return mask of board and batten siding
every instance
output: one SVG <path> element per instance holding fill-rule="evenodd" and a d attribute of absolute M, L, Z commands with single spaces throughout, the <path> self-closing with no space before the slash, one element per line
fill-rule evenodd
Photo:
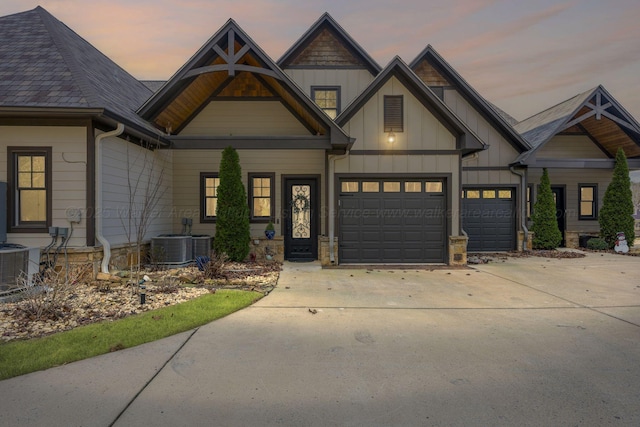
<path fill-rule="evenodd" d="M 520 185 L 520 178 L 509 171 L 507 166 L 513 162 L 520 153 L 505 139 L 503 135 L 490 124 L 479 111 L 472 106 L 465 98 L 454 89 L 446 89 L 444 93 L 444 101 L 469 128 L 473 130 L 484 143 L 489 145 L 488 149 L 479 152 L 463 160 L 463 175 L 462 180 L 463 186 L 480 185 Z M 497 168 L 505 168 L 500 170 Z"/>
<path fill-rule="evenodd" d="M 147 228 L 144 240 L 147 241 L 153 237 L 165 233 L 171 233 L 173 221 L 172 214 L 173 183 L 172 152 L 168 150 L 159 150 L 151 151 L 121 139 L 112 137 L 102 141 L 102 178 L 103 206 L 102 211 L 95 214 L 102 215 L 103 223 L 103 236 L 114 246 L 136 241 L 134 228 L 129 236 L 129 215 L 137 215 L 144 201 L 146 188 L 152 188 L 160 179 L 162 183 L 157 194 L 157 203 L 152 213 Z M 130 203 L 130 195 L 134 195 L 135 205 L 131 211 Z"/>
<path fill-rule="evenodd" d="M 403 84 L 393 77 L 381 87 L 379 91 L 358 111 L 344 127 L 345 131 L 356 139 L 350 155 L 343 159 L 337 160 L 335 170 L 337 174 L 353 174 L 384 175 L 393 174 L 432 175 L 451 176 L 447 196 L 451 201 L 453 218 L 452 223 L 452 235 L 459 235 L 460 189 L 460 156 L 449 152 L 456 149 L 456 138 Z M 384 95 L 403 95 L 404 103 L 404 132 L 396 132 L 396 141 L 391 146 L 387 141 L 387 135 L 384 131 Z M 422 154 L 355 154 L 360 150 L 387 151 L 400 150 L 418 150 L 433 151 Z"/>
<path fill-rule="evenodd" d="M 554 168 L 548 170 L 551 186 L 564 186 L 565 190 L 566 216 L 566 231 L 588 232 L 595 233 L 599 232 L 599 224 L 598 220 L 579 220 L 579 184 L 597 184 L 598 202 L 598 211 L 601 209 L 605 191 L 611 180 L 613 172 L 613 169 L 580 169 Z M 533 185 L 535 194 L 534 201 L 537 196 L 537 186 L 539 185 L 542 174 L 542 168 L 529 168 L 528 173 L 528 183 Z"/>
<path fill-rule="evenodd" d="M 309 135 L 310 133 L 290 111 L 279 101 L 212 101 L 180 132 L 180 136 L 254 136 Z"/>
<path fill-rule="evenodd" d="M 321 206 L 326 206 L 325 193 L 325 172 L 326 158 L 324 150 L 238 150 L 242 175 L 242 180 L 246 191 L 248 187 L 248 173 L 275 173 L 275 205 L 276 219 L 274 223 L 277 235 L 281 235 L 282 211 L 282 175 L 317 175 L 321 177 L 319 181 L 321 200 Z M 174 196 L 173 223 L 174 232 L 181 232 L 181 217 L 193 218 L 193 233 L 215 235 L 215 223 L 200 223 L 200 172 L 219 172 L 222 150 L 195 150 L 180 150 L 174 151 L 173 176 Z M 264 236 L 265 223 L 251 223 L 251 236 Z M 325 215 L 321 214 L 322 230 L 325 230 Z"/>
<path fill-rule="evenodd" d="M 556 135 L 548 142 L 544 146 L 537 150 L 536 155 L 536 159 L 608 159 L 607 155 L 586 135 Z"/>
<path fill-rule="evenodd" d="M 342 110 L 367 88 L 369 84 L 373 81 L 374 77 L 368 70 L 362 69 L 352 69 L 348 70 L 340 69 L 284 69 L 285 73 L 290 77 L 311 97 L 311 88 L 317 86 L 340 86 L 340 105 Z"/>
<path fill-rule="evenodd" d="M 7 182 L 8 165 L 7 152 L 7 146 L 42 147 L 52 147 L 52 226 L 71 228 L 66 215 L 68 207 L 77 207 L 85 211 L 86 201 L 86 168 L 87 128 L 82 126 L 0 126 L 0 180 Z M 8 242 L 31 247 L 42 247 L 48 245 L 51 241 L 51 237 L 45 233 L 8 233 Z M 83 215 L 80 224 L 74 224 L 73 234 L 69 240 L 68 247 L 86 247 L 86 215 Z"/>

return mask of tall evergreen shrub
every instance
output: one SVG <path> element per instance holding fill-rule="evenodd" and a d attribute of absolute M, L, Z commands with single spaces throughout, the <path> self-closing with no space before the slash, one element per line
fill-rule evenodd
<path fill-rule="evenodd" d="M 533 224 L 531 229 L 534 233 L 533 247 L 537 249 L 554 249 L 558 247 L 562 240 L 562 235 L 559 229 L 556 214 L 556 205 L 554 200 L 547 169 L 544 168 L 540 183 L 536 203 L 535 201 L 532 217 Z"/>
<path fill-rule="evenodd" d="M 599 214 L 600 236 L 606 241 L 610 248 L 614 247 L 618 232 L 624 232 L 627 242 L 629 246 L 633 245 L 635 237 L 633 216 L 634 210 L 629 171 L 626 157 L 622 149 L 618 149 L 616 156 L 615 165 L 613 172 L 612 180 L 608 186 L 605 193 L 602 207 Z"/>
<path fill-rule="evenodd" d="M 250 231 L 249 224 L 249 210 L 246 192 L 241 179 L 241 169 L 237 152 L 232 147 L 228 147 L 223 150 L 220 166 L 219 176 L 220 182 L 217 191 L 216 226 L 216 232 L 214 242 L 214 249 L 219 254 L 225 254 L 233 261 L 243 261 L 247 256 L 249 252 Z"/>

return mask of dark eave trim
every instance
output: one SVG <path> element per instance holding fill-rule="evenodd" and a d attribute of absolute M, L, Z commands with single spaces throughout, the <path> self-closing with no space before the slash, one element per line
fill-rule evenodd
<path fill-rule="evenodd" d="M 344 126 L 381 88 L 392 77 L 396 77 L 422 104 L 426 108 L 457 138 L 457 147 L 464 155 L 486 149 L 486 146 L 472 130 L 453 113 L 450 108 L 431 91 L 428 87 L 399 57 L 395 57 L 358 97 L 349 104 L 346 108 L 335 120 L 339 126 Z"/>
<path fill-rule="evenodd" d="M 179 150 L 184 149 L 223 149 L 230 146 L 236 149 L 314 149 L 329 150 L 333 148 L 329 137 L 325 136 L 278 136 L 256 137 L 229 137 L 225 136 L 217 137 L 184 136 L 173 136 L 169 138 L 171 142 L 170 148 Z"/>
<path fill-rule="evenodd" d="M 554 168 L 577 169 L 613 169 L 615 164 L 615 159 L 538 159 L 534 162 L 530 163 L 524 163 L 531 168 Z M 640 159 L 627 159 L 627 162 L 630 169 L 640 169 Z"/>
<path fill-rule="evenodd" d="M 66 108 L 44 107 L 0 107 L 0 119 L 39 119 L 44 120 L 59 119 L 63 120 L 76 119 L 85 119 L 89 118 L 113 127 L 119 122 L 125 124 L 125 133 L 142 140 L 151 140 L 161 145 L 166 146 L 170 143 L 159 131 L 146 128 L 114 112 L 101 108 Z"/>
<path fill-rule="evenodd" d="M 353 51 L 366 65 L 366 69 L 374 76 L 378 74 L 383 68 L 350 36 L 348 32 L 341 27 L 338 23 L 329 13 L 325 12 L 281 57 L 276 63 L 280 68 L 291 68 L 284 64 L 292 57 L 298 54 L 301 48 L 325 25 L 334 31 Z"/>
<path fill-rule="evenodd" d="M 349 155 L 459 155 L 461 151 L 457 150 L 351 150 Z"/>
<path fill-rule="evenodd" d="M 473 102 L 487 121 L 495 126 L 498 130 L 512 146 L 521 153 L 527 151 L 532 148 L 527 141 L 489 105 L 487 101 L 469 84 L 464 79 L 430 44 L 408 65 L 413 70 L 423 59 L 428 61 L 460 88 L 463 96 Z M 433 59 L 433 62 L 429 61 L 427 57 Z"/>
<path fill-rule="evenodd" d="M 125 134 L 129 134 L 141 140 L 147 140 L 164 147 L 169 146 L 170 143 L 164 134 L 154 128 L 153 130 L 144 127 L 118 114 L 105 110 L 104 114 L 98 116 L 96 120 L 104 122 L 105 121 L 111 125 L 115 125 L 119 122 L 125 125 Z"/>

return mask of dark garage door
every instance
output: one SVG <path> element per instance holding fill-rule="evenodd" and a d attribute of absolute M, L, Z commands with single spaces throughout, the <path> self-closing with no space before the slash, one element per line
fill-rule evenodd
<path fill-rule="evenodd" d="M 339 204 L 339 259 L 341 263 L 443 263 L 445 259 L 445 250 L 447 223 L 446 218 L 446 192 L 444 181 L 439 179 L 342 179 L 340 183 Z"/>
<path fill-rule="evenodd" d="M 463 228 L 469 237 L 467 252 L 482 251 L 509 251 L 515 249 L 516 239 L 515 190 L 507 188 L 471 188 L 463 190 L 462 210 L 462 217 Z"/>

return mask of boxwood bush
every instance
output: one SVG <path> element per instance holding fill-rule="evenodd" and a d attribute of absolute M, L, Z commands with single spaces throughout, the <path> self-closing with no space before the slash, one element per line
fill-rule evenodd
<path fill-rule="evenodd" d="M 592 238 L 587 241 L 587 248 L 593 250 L 607 250 L 609 247 L 608 243 L 603 239 L 601 238 Z"/>

